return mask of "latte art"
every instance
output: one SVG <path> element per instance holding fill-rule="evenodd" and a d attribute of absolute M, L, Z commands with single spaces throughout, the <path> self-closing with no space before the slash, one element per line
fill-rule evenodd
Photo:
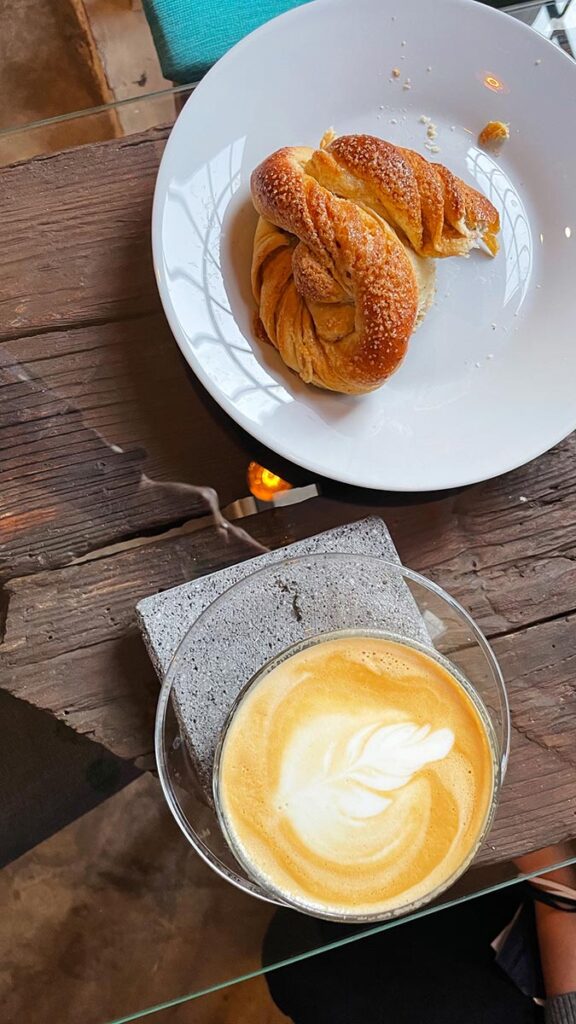
<path fill-rule="evenodd" d="M 448 728 L 431 733 L 430 726 L 419 727 L 411 723 L 361 728 L 348 737 L 349 722 L 327 717 L 324 721 L 314 720 L 288 745 L 284 755 L 278 796 L 279 810 L 283 809 L 297 833 L 312 832 L 307 841 L 312 848 L 331 838 L 333 853 L 338 831 L 347 825 L 380 815 L 393 800 L 388 793 L 407 784 L 415 773 L 428 763 L 445 757 L 453 745 L 454 735 Z M 316 743 L 318 759 L 317 772 L 310 780 L 310 765 L 301 757 L 303 744 L 314 743 L 314 736 L 332 736 L 342 733 L 340 739 L 331 739 L 324 752 L 320 743 Z M 347 835 L 343 844 L 349 846 Z M 306 829 L 306 822 L 310 822 L 311 828 Z"/>
<path fill-rule="evenodd" d="M 222 749 L 218 792 L 221 812 L 233 847 L 250 871 L 276 891 L 321 912 L 365 914 L 394 909 L 422 899 L 452 876 L 473 851 L 489 811 L 493 786 L 492 754 L 486 729 L 477 708 L 462 685 L 436 660 L 412 647 L 382 638 L 352 636 L 321 642 L 285 660 L 257 682 L 242 700 L 230 725 Z"/>

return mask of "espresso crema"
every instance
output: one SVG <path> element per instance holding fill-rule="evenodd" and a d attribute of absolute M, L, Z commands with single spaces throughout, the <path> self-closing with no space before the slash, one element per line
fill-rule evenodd
<path fill-rule="evenodd" d="M 241 700 L 226 732 L 219 763 L 217 802 L 232 847 L 251 874 L 269 889 L 313 912 L 346 916 L 379 914 L 423 901 L 459 871 L 470 859 L 484 830 L 491 806 L 494 786 L 494 757 L 488 728 L 476 703 L 455 676 L 435 658 L 409 645 L 385 638 L 356 635 L 321 641 L 287 658 L 260 678 Z"/>

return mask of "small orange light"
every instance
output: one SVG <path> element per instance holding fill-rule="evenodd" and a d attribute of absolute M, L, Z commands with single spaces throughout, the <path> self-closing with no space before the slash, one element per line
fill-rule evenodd
<path fill-rule="evenodd" d="M 497 77 L 489 72 L 483 75 L 483 84 L 492 91 L 497 92 L 507 92 L 509 91 L 505 83 Z"/>
<path fill-rule="evenodd" d="M 263 501 L 272 501 L 275 496 L 280 493 L 291 489 L 292 485 L 264 467 L 255 462 L 251 462 L 248 467 L 247 474 L 247 480 L 250 491 L 253 496 Z"/>

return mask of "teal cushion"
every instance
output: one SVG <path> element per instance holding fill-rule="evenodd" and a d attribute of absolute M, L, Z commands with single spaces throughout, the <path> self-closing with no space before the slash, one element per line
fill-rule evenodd
<path fill-rule="evenodd" d="M 144 9 L 150 26 L 164 75 L 169 80 L 180 83 L 196 82 L 224 53 L 243 37 L 265 22 L 290 9 L 299 6 L 308 0 L 143 0 Z"/>

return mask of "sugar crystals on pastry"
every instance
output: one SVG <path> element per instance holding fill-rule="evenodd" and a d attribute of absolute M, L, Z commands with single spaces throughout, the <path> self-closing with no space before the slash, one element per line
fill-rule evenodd
<path fill-rule="evenodd" d="M 252 197 L 259 219 L 254 242 L 252 284 L 263 330 L 286 364 L 308 383 L 343 393 L 360 394 L 377 388 L 401 365 L 411 335 L 424 317 L 434 298 L 434 259 L 465 254 L 482 242 L 493 256 L 498 250 L 499 215 L 489 200 L 440 164 L 431 163 L 417 153 L 368 135 L 335 136 L 327 132 L 319 148 L 288 147 L 275 152 L 254 170 L 251 181 Z"/>

